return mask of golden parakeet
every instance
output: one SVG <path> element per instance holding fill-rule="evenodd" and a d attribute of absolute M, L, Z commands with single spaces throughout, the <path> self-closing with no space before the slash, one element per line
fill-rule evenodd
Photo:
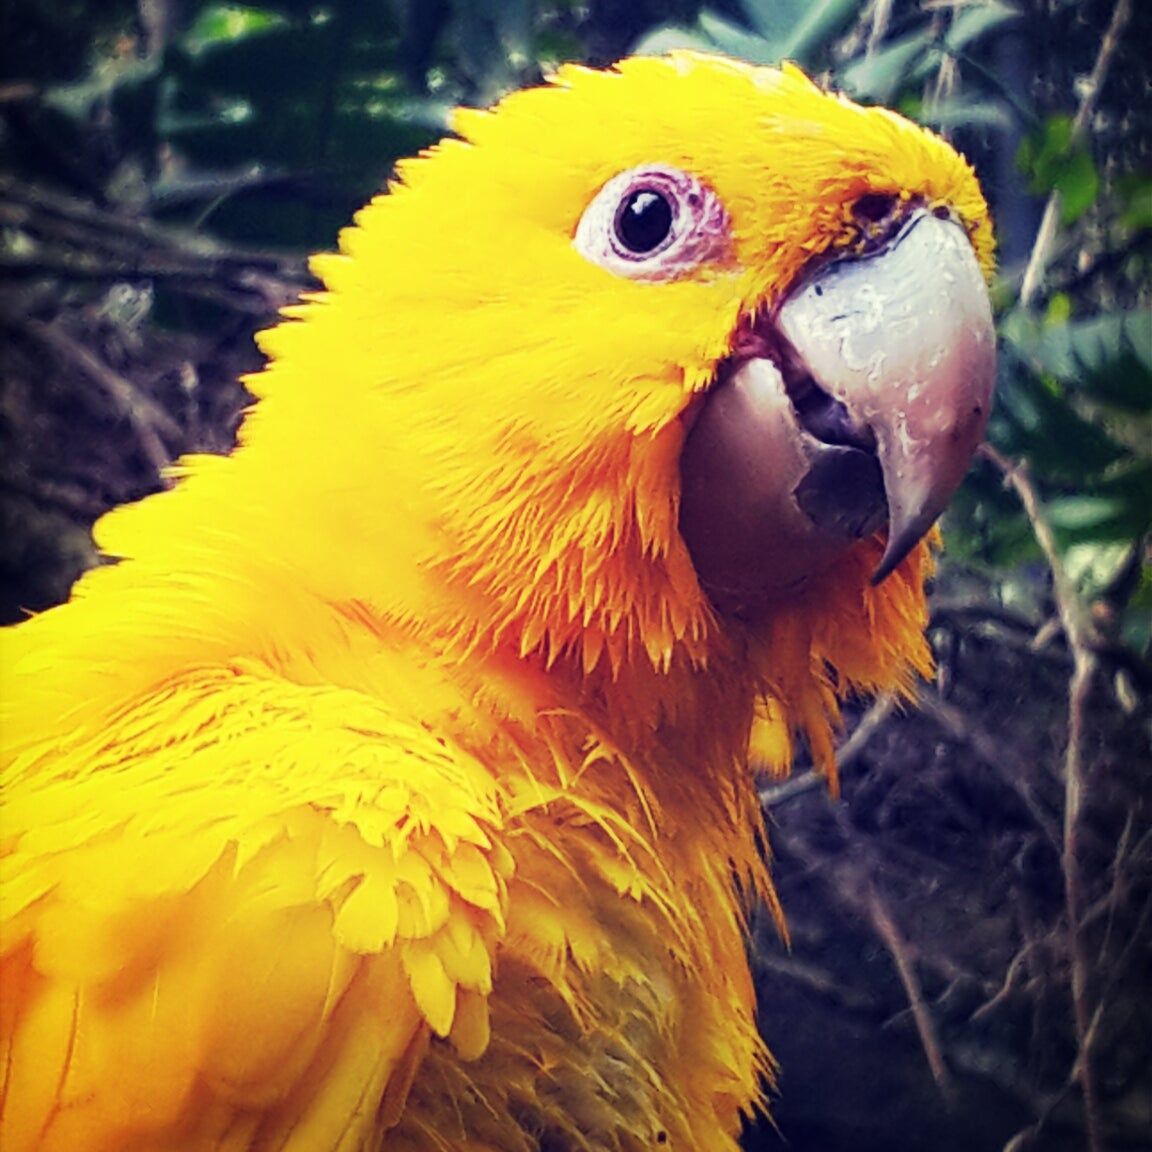
<path fill-rule="evenodd" d="M 97 541 L 117 561 L 85 576 L 71 601 L 3 635 L 2 1090 L 0 1145 L 6 1152 L 171 1152 L 175 1150 L 732 1150 L 771 1064 L 757 1032 L 743 937 L 745 901 L 772 897 L 747 749 L 759 702 L 761 747 L 782 762 L 796 733 L 827 763 L 841 693 L 901 687 L 927 668 L 923 588 L 934 522 L 963 474 L 990 404 L 995 343 L 984 281 L 993 242 L 985 204 L 969 166 L 944 142 L 895 115 L 820 92 L 802 74 L 683 54 L 599 72 L 566 66 L 545 86 L 455 118 L 456 138 L 411 163 L 314 267 L 325 286 L 261 339 L 270 364 L 249 383 L 259 398 L 231 457 L 184 460 L 176 487 L 103 519 Z"/>

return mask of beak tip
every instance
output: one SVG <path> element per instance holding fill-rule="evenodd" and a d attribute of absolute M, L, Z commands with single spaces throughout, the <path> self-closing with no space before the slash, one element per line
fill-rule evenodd
<path fill-rule="evenodd" d="M 891 525 L 887 542 L 881 559 L 870 579 L 870 586 L 876 587 L 883 583 L 897 568 L 925 536 L 937 518 L 938 511 L 927 509 L 902 522 L 899 516 Z"/>
<path fill-rule="evenodd" d="M 880 562 L 872 574 L 869 581 L 871 587 L 879 587 L 891 574 L 905 556 L 889 556 L 887 548 Z"/>

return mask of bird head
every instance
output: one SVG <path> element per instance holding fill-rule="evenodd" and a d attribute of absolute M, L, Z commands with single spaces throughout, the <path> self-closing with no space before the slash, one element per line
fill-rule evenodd
<path fill-rule="evenodd" d="M 988 212 L 971 168 L 946 142 L 892 113 L 823 92 L 800 73 L 689 54 L 627 60 L 608 72 L 565 66 L 543 87 L 510 95 L 492 111 L 460 110 L 452 138 L 400 167 L 392 189 L 365 207 L 335 253 L 314 260 L 325 288 L 262 339 L 272 363 L 250 385 L 264 400 L 243 430 L 244 454 L 324 525 L 313 566 L 335 590 L 485 645 L 613 674 L 637 660 L 655 669 L 706 664 L 722 649 L 807 647 L 797 658 L 806 670 L 834 665 L 842 682 L 878 687 L 923 664 L 921 590 L 933 524 L 960 481 L 985 424 L 994 376 L 994 334 L 984 282 L 993 248 Z M 807 621 L 804 644 L 780 622 Z"/>

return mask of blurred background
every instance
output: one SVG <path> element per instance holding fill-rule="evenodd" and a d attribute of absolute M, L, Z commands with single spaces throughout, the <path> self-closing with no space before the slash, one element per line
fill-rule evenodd
<path fill-rule="evenodd" d="M 248 5 L 182 0 L 4 0 L 0 27 L 0 621 L 61 601 L 79 573 L 97 561 L 89 526 L 107 508 L 163 486 L 166 467 L 185 451 L 227 452 L 248 397 L 238 377 L 260 365 L 251 336 L 310 283 L 305 254 L 331 247 L 357 207 L 386 184 L 393 163 L 442 137 L 453 104 L 486 104 L 571 59 L 604 65 L 623 55 L 692 46 L 769 64 L 786 58 L 862 102 L 887 104 L 947 135 L 976 164 L 998 224 L 1001 377 L 988 445 L 945 523 L 948 550 L 933 599 L 932 633 L 940 669 L 912 709 L 860 702 L 841 754 L 842 799 L 834 802 L 802 763 L 790 782 L 763 781 L 791 947 L 757 916 L 752 943 L 764 1031 L 782 1064 L 772 1121 L 749 1125 L 747 1148 L 823 1152 L 1152 1148 L 1152 758 L 1149 754 L 1152 479 L 1152 8 L 1145 0 L 875 0 L 864 4 L 833 0 L 286 0 Z"/>

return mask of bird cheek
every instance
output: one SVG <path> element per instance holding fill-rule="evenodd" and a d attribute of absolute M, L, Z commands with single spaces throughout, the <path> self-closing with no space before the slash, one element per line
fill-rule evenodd
<path fill-rule="evenodd" d="M 680 529 L 700 581 L 716 608 L 740 616 L 793 590 L 809 576 L 829 566 L 853 542 L 884 523 L 883 486 L 875 458 L 853 448 L 828 446 L 816 441 L 800 424 L 780 370 L 767 358 L 753 358 L 740 365 L 697 405 L 681 457 Z"/>

